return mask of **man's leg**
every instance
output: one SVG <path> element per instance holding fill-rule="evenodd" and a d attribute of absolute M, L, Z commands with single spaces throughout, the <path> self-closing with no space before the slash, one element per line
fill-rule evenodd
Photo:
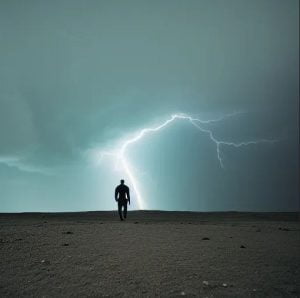
<path fill-rule="evenodd" d="M 118 212 L 121 220 L 123 220 L 122 215 L 122 204 L 119 199 L 118 204 Z"/>
<path fill-rule="evenodd" d="M 128 217 L 127 216 L 127 202 L 124 202 L 124 218 Z"/>

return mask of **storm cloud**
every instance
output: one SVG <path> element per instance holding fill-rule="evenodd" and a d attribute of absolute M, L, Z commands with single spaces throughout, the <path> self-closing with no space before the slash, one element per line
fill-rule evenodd
<path fill-rule="evenodd" d="M 39 1 L 33 0 L 25 1 L 3 0 L 0 6 L 0 212 L 87 210 L 115 209 L 113 197 L 114 187 L 125 174 L 115 168 L 115 162 L 109 158 L 98 162 L 96 151 L 117 149 L 124 139 L 143 128 L 157 125 L 175 113 L 183 113 L 204 119 L 214 119 L 233 112 L 242 112 L 236 116 L 213 124 L 210 128 L 218 139 L 235 142 L 265 139 L 276 140 L 275 144 L 259 144 L 240 148 L 222 147 L 221 152 L 224 163 L 224 170 L 219 166 L 214 145 L 208 137 L 187 123 L 176 122 L 158 134 L 149 135 L 128 150 L 128 157 L 139 179 L 139 184 L 149 209 L 180 210 L 214 210 L 285 211 L 298 209 L 299 154 L 298 143 L 299 77 L 299 2 L 295 0 L 247 0 L 131 1 Z M 133 191 L 133 207 L 137 208 Z M 125 177 L 127 184 L 132 187 L 130 180 Z"/>

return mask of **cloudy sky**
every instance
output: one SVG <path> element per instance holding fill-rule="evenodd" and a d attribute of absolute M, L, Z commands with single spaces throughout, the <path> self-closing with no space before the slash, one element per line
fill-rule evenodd
<path fill-rule="evenodd" d="M 72 0 L 0 0 L 0 212 L 104 210 L 115 209 L 114 188 L 123 177 L 132 191 L 132 209 L 197 210 L 294 211 L 299 209 L 299 177 L 298 120 L 299 98 L 299 0 L 189 0 L 185 1 L 177 0 L 92 0 L 86 1 Z M 197 122 L 201 129 L 184 119 L 176 119 L 157 132 L 147 133 L 137 141 L 128 146 L 120 159 L 120 150 L 127 141 L 136 137 L 143 128 L 156 128 L 176 113 L 207 121 L 212 119 L 219 120 L 208 123 Z M 124 168 L 124 160 L 130 171 Z"/>

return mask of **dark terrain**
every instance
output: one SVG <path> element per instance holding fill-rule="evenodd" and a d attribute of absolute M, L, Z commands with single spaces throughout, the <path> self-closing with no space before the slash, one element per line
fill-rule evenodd
<path fill-rule="evenodd" d="M 127 221 L 120 222 L 116 212 L 41 213 L 7 214 L 0 214 L 0 297 L 72 297 L 94 296 L 105 297 L 151 297 L 155 296 L 172 297 L 178 296 L 199 297 L 300 297 L 300 228 L 299 213 L 255 213 L 221 212 L 210 213 L 186 212 L 130 211 Z"/>

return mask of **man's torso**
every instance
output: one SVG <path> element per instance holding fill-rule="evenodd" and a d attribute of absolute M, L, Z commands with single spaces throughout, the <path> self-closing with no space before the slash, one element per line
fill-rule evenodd
<path fill-rule="evenodd" d="M 129 188 L 125 185 L 122 185 L 122 184 L 118 186 L 116 190 L 119 195 L 119 197 L 118 195 L 119 200 L 126 200 L 127 196 L 126 196 L 128 193 L 129 192 Z"/>

